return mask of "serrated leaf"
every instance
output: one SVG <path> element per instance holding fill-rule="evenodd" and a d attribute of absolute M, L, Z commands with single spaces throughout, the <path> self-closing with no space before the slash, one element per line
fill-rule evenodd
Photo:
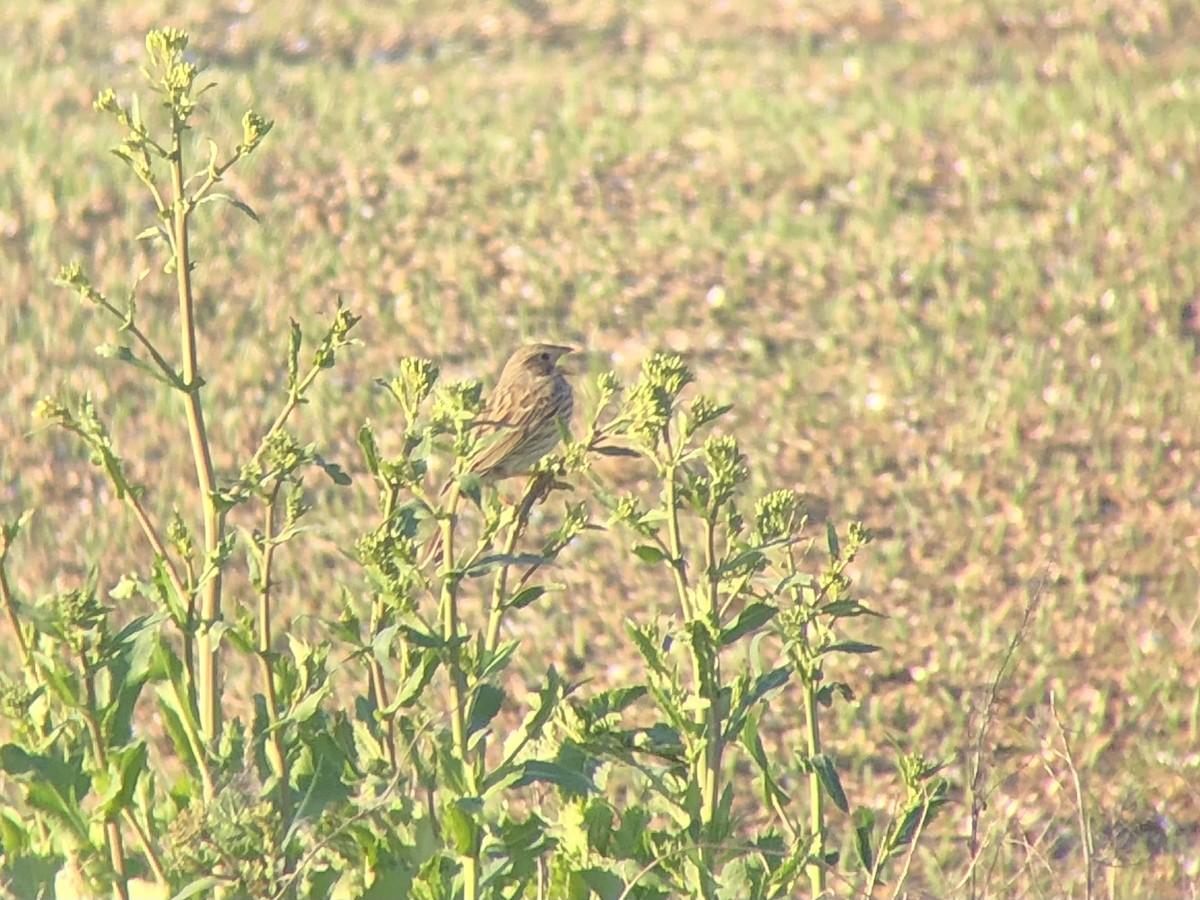
<path fill-rule="evenodd" d="M 321 468 L 334 484 L 341 486 L 347 486 L 352 484 L 352 479 L 338 464 L 327 461 L 318 455 L 314 455 L 314 462 Z"/>
<path fill-rule="evenodd" d="M 647 694 L 647 686 L 639 684 L 634 686 L 614 688 L 604 691 L 590 702 L 590 706 L 602 715 L 622 712 L 638 700 Z"/>

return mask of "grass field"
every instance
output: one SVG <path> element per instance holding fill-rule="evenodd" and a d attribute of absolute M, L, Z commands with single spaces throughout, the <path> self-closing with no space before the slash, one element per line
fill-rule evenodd
<path fill-rule="evenodd" d="M 1083 896 L 1082 820 L 1093 834 L 1100 896 L 1194 896 L 1200 877 L 1200 548 L 1200 13 L 1189 2 L 747 2 L 404 3 L 154 5 L 117 0 L 98 7 L 62 2 L 0 8 L 0 134 L 0 513 L 37 507 L 31 533 L 9 560 L 16 588 L 28 597 L 75 584 L 95 557 L 108 584 L 132 565 L 133 528 L 84 452 L 63 434 L 37 429 L 29 411 L 43 394 L 91 389 L 156 508 L 169 509 L 191 467 L 174 400 L 94 351 L 110 327 L 50 282 L 60 264 L 77 258 L 111 294 L 120 294 L 150 259 L 132 240 L 149 216 L 111 156 L 112 124 L 90 110 L 98 88 L 132 89 L 147 27 L 181 26 L 220 90 L 194 136 L 241 133 L 235 117 L 248 105 L 277 121 L 267 143 L 227 184 L 261 216 L 257 227 L 223 205 L 199 219 L 197 283 L 204 340 L 217 467 L 232 467 L 274 407 L 288 322 L 326 319 L 338 295 L 362 317 L 361 344 L 320 387 L 300 433 L 357 477 L 353 487 L 315 494 L 336 525 L 281 562 L 287 614 L 311 630 L 346 574 L 340 553 L 372 516 L 353 436 L 370 417 L 388 446 L 389 406 L 374 384 L 404 353 L 434 357 L 452 374 L 492 378 L 512 345 L 536 336 L 587 348 L 580 369 L 631 374 L 652 349 L 676 350 L 696 369 L 700 389 L 736 406 L 731 420 L 759 480 L 812 493 L 835 522 L 860 518 L 880 536 L 861 558 L 857 593 L 890 617 L 866 627 L 884 651 L 841 673 L 859 697 L 825 734 L 864 802 L 892 778 L 881 751 L 891 741 L 947 761 L 957 800 L 914 857 L 912 885 L 936 896 L 959 896 L 968 865 L 965 760 L 984 760 L 981 876 L 990 896 Z M 567 588 L 527 620 L 522 653 L 608 684 L 638 665 L 620 623 L 659 610 L 659 584 L 625 560 L 581 548 L 568 552 L 556 576 Z M 974 739 L 993 680 L 1027 616 L 982 746 Z M 170 282 L 154 270 L 138 291 L 141 308 L 169 301 Z"/>

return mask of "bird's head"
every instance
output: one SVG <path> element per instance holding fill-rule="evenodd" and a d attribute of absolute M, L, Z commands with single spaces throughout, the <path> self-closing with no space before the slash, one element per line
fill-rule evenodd
<path fill-rule="evenodd" d="M 547 376 L 553 374 L 558 359 L 574 351 L 572 347 L 540 343 L 522 346 L 513 355 L 505 366 L 505 370 L 521 371 L 540 376 Z"/>

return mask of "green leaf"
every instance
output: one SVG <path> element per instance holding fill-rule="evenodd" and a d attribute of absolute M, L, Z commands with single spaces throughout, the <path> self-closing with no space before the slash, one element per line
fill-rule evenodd
<path fill-rule="evenodd" d="M 636 458 L 642 456 L 639 452 L 633 449 L 610 444 L 606 444 L 590 448 L 592 452 L 605 456 L 612 457 L 631 457 Z"/>
<path fill-rule="evenodd" d="M 652 564 L 660 562 L 667 559 L 667 554 L 657 547 L 643 544 L 633 548 L 633 553 L 644 562 Z"/>
<path fill-rule="evenodd" d="M 35 782 L 28 785 L 26 792 L 26 800 L 29 806 L 42 812 L 55 823 L 69 832 L 75 840 L 84 845 L 90 844 L 88 824 L 83 816 L 79 801 L 75 796 L 65 797 L 56 786 L 46 782 Z"/>
<path fill-rule="evenodd" d="M 422 653 L 418 662 L 413 668 L 405 682 L 399 689 L 393 701 L 384 712 L 385 715 L 391 715 L 400 708 L 412 705 L 421 695 L 426 687 L 430 682 L 440 663 L 441 655 L 434 650 L 427 650 Z"/>
<path fill-rule="evenodd" d="M 349 760 L 346 753 L 330 731 L 305 734 L 305 752 L 300 759 L 311 759 L 313 767 L 311 772 L 305 773 L 299 764 L 293 770 L 298 790 L 304 792 L 293 815 L 296 820 L 317 820 L 327 808 L 340 806 L 350 797 L 350 790 L 340 777 Z"/>
<path fill-rule="evenodd" d="M 860 807 L 854 812 L 855 847 L 862 868 L 871 872 L 875 866 L 875 854 L 872 844 L 872 839 L 875 822 L 875 816 L 872 811 L 864 807 Z"/>
<path fill-rule="evenodd" d="M 726 740 L 733 738 L 741 728 L 743 723 L 760 700 L 781 688 L 790 678 L 792 673 L 790 666 L 782 666 L 756 677 L 747 692 L 738 698 L 734 707 L 729 715 L 724 734 Z"/>
<path fill-rule="evenodd" d="M 581 771 L 570 769 L 556 762 L 540 760 L 529 760 L 518 767 L 520 775 L 513 783 L 512 787 L 522 787 L 535 782 L 551 783 L 564 790 L 577 795 L 584 795 L 597 792 L 597 788 L 591 778 Z"/>
<path fill-rule="evenodd" d="M 832 759 L 824 753 L 811 756 L 809 760 L 821 783 L 826 793 L 838 809 L 845 813 L 849 812 L 848 802 Z"/>
<path fill-rule="evenodd" d="M 821 653 L 843 652 L 853 654 L 866 654 L 875 652 L 881 649 L 879 646 L 867 643 L 850 640 L 833 642 L 822 649 Z"/>
<path fill-rule="evenodd" d="M 440 649 L 448 645 L 440 636 L 408 626 L 404 626 L 402 630 L 407 641 L 418 647 L 434 649 Z"/>
<path fill-rule="evenodd" d="M 188 771 L 194 773 L 198 771 L 197 756 L 189 735 L 199 735 L 199 727 L 189 708 L 181 706 L 176 695 L 182 693 L 183 679 L 180 662 L 173 652 L 163 647 L 156 656 L 159 662 L 168 673 L 168 676 L 175 685 L 174 690 L 161 685 L 157 688 L 156 693 L 165 729 L 178 756 Z"/>
<path fill-rule="evenodd" d="M 32 754 L 15 744 L 5 744 L 0 749 L 0 766 L 17 781 L 24 784 L 37 785 L 50 789 L 70 800 L 83 796 L 89 790 L 89 779 L 79 759 L 65 760 L 53 755 L 43 754 Z"/>
<path fill-rule="evenodd" d="M 541 585 L 533 585 L 527 587 L 520 591 L 508 601 L 505 608 L 512 609 L 522 609 L 531 604 L 541 597 L 545 592 L 545 587 Z"/>
<path fill-rule="evenodd" d="M 595 866 L 581 869 L 578 874 L 590 890 L 602 900 L 617 900 L 628 895 L 624 879 L 617 873 Z"/>
<path fill-rule="evenodd" d="M 834 524 L 831 522 L 827 522 L 827 541 L 829 553 L 832 559 L 840 559 L 840 545 Z"/>
<path fill-rule="evenodd" d="M 474 819 L 474 810 L 477 804 L 467 798 L 457 800 L 447 806 L 444 813 L 444 825 L 456 852 L 461 855 L 476 854 L 479 837 L 479 830 Z"/>
<path fill-rule="evenodd" d="M 290 392 L 297 389 L 299 382 L 299 354 L 302 343 L 302 332 L 298 323 L 293 318 L 290 322 L 288 353 L 287 359 L 288 365 L 288 387 Z M 369 430 L 369 423 L 362 428 Z M 359 434 L 361 443 L 362 429 Z"/>
<path fill-rule="evenodd" d="M 782 593 L 793 588 L 806 588 L 815 589 L 817 585 L 817 580 L 811 575 L 805 572 L 794 572 L 782 579 L 775 589 L 776 594 Z"/>
<path fill-rule="evenodd" d="M 727 647 L 744 636 L 756 631 L 772 619 L 779 611 L 777 605 L 761 602 L 751 604 L 742 610 L 733 624 L 727 628 L 723 629 L 719 641 L 720 647 Z"/>
<path fill-rule="evenodd" d="M 820 611 L 835 618 L 848 618 L 866 615 L 883 619 L 889 618 L 886 614 L 875 611 L 863 605 L 859 601 L 852 599 L 845 599 L 831 602 L 822 607 Z"/>
<path fill-rule="evenodd" d="M 207 876 L 192 882 L 173 896 L 170 900 L 187 900 L 195 896 L 212 896 L 223 883 L 223 880 L 215 876 Z"/>
<path fill-rule="evenodd" d="M 762 549 L 757 547 L 745 550 L 734 557 L 722 563 L 718 569 L 718 577 L 723 578 L 733 573 L 738 573 L 752 568 L 765 559 L 765 554 Z"/>
<path fill-rule="evenodd" d="M 312 691 L 291 708 L 282 719 L 298 723 L 307 722 L 319 709 L 321 704 L 332 690 L 327 683 Z"/>
<path fill-rule="evenodd" d="M 663 670 L 662 653 L 658 645 L 647 631 L 631 622 L 626 622 L 626 628 L 627 632 L 635 644 L 638 650 L 652 670 L 658 672 Z"/>
<path fill-rule="evenodd" d="M 161 226 L 153 225 L 144 229 L 135 236 L 135 241 L 161 240 L 165 243 L 169 243 L 169 239 L 166 231 Z"/>
<path fill-rule="evenodd" d="M 640 684 L 628 687 L 611 688 L 602 692 L 588 702 L 588 707 L 600 717 L 622 712 L 634 703 L 647 694 L 647 687 Z"/>
<path fill-rule="evenodd" d="M 505 697 L 504 691 L 498 687 L 490 684 L 482 684 L 476 690 L 470 705 L 467 727 L 467 733 L 468 737 L 485 728 L 489 724 L 499 711 Z"/>
<path fill-rule="evenodd" d="M 854 692 L 847 683 L 839 681 L 827 681 L 819 688 L 816 694 L 816 699 L 821 706 L 827 708 L 831 707 L 835 696 L 840 696 L 843 700 L 854 701 Z"/>
<path fill-rule="evenodd" d="M 174 386 L 177 382 L 163 373 L 159 367 L 146 362 L 136 356 L 128 346 L 123 345 L 103 344 L 96 348 L 97 354 L 103 358 L 115 359 L 135 367 L 148 375 L 154 380 L 166 386 Z"/>
<path fill-rule="evenodd" d="M 514 640 L 504 641 L 494 652 L 489 653 L 485 650 L 482 654 L 479 669 L 476 676 L 481 681 L 499 673 L 508 667 L 509 663 L 519 647 L 519 642 Z"/>
<path fill-rule="evenodd" d="M 387 866 L 380 863 L 372 866 L 374 878 L 369 888 L 361 894 L 360 900 L 392 900 L 413 896 L 412 887 L 412 875 L 410 869 L 406 866 L 399 864 Z"/>
<path fill-rule="evenodd" d="M 5 862 L 0 874 L 3 878 L 6 897 L 19 898 L 42 898 L 63 897 L 65 893 L 57 878 L 64 865 L 64 857 L 57 855 L 37 855 L 30 853 L 17 854 L 8 842 L 4 840 Z"/>
<path fill-rule="evenodd" d="M 0 767 L 9 774 L 17 778 L 35 771 L 37 767 L 37 760 L 23 748 L 15 744 L 10 743 L 0 746 Z"/>
<path fill-rule="evenodd" d="M 465 577 L 478 577 L 486 574 L 499 567 L 512 566 L 527 566 L 542 565 L 552 562 L 551 558 L 535 554 L 491 554 L 480 559 L 464 571 Z"/>
<path fill-rule="evenodd" d="M 147 769 L 147 747 L 144 742 L 138 741 L 117 751 L 110 751 L 109 758 L 110 767 L 116 762 L 117 774 L 108 797 L 103 798 L 100 810 L 101 814 L 106 822 L 113 822 L 123 810 L 130 808 L 139 778 Z"/>
<path fill-rule="evenodd" d="M 326 460 L 319 455 L 314 454 L 313 458 L 316 465 L 321 468 L 334 484 L 341 486 L 347 486 L 353 483 L 350 476 L 337 464 Z"/>
<path fill-rule="evenodd" d="M 211 193 L 201 198 L 195 204 L 197 207 L 206 203 L 221 201 L 225 202 L 242 212 L 257 223 L 260 221 L 258 216 L 252 208 L 242 201 L 228 194 L 218 192 L 216 193 Z"/>

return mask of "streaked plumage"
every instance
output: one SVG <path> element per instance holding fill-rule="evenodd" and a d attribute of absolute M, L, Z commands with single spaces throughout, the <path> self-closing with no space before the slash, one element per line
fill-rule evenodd
<path fill-rule="evenodd" d="M 543 457 L 555 448 L 568 426 L 573 407 L 573 391 L 557 365 L 557 360 L 574 349 L 564 346 L 538 343 L 519 347 L 507 361 L 494 388 L 473 424 L 479 431 L 479 446 L 464 468 L 489 482 L 526 473 Z M 450 492 L 447 506 L 452 515 L 458 505 L 459 487 L 456 479 L 451 479 L 442 490 L 443 494 Z M 434 536 L 425 560 L 441 560 L 442 533 L 440 529 Z"/>
<path fill-rule="evenodd" d="M 480 446 L 468 463 L 467 469 L 487 480 L 496 480 L 527 472 L 544 456 L 554 449 L 569 423 L 573 406 L 572 390 L 556 362 L 573 349 L 568 347 L 538 343 L 520 347 L 507 361 L 475 424 L 479 430 Z"/>

